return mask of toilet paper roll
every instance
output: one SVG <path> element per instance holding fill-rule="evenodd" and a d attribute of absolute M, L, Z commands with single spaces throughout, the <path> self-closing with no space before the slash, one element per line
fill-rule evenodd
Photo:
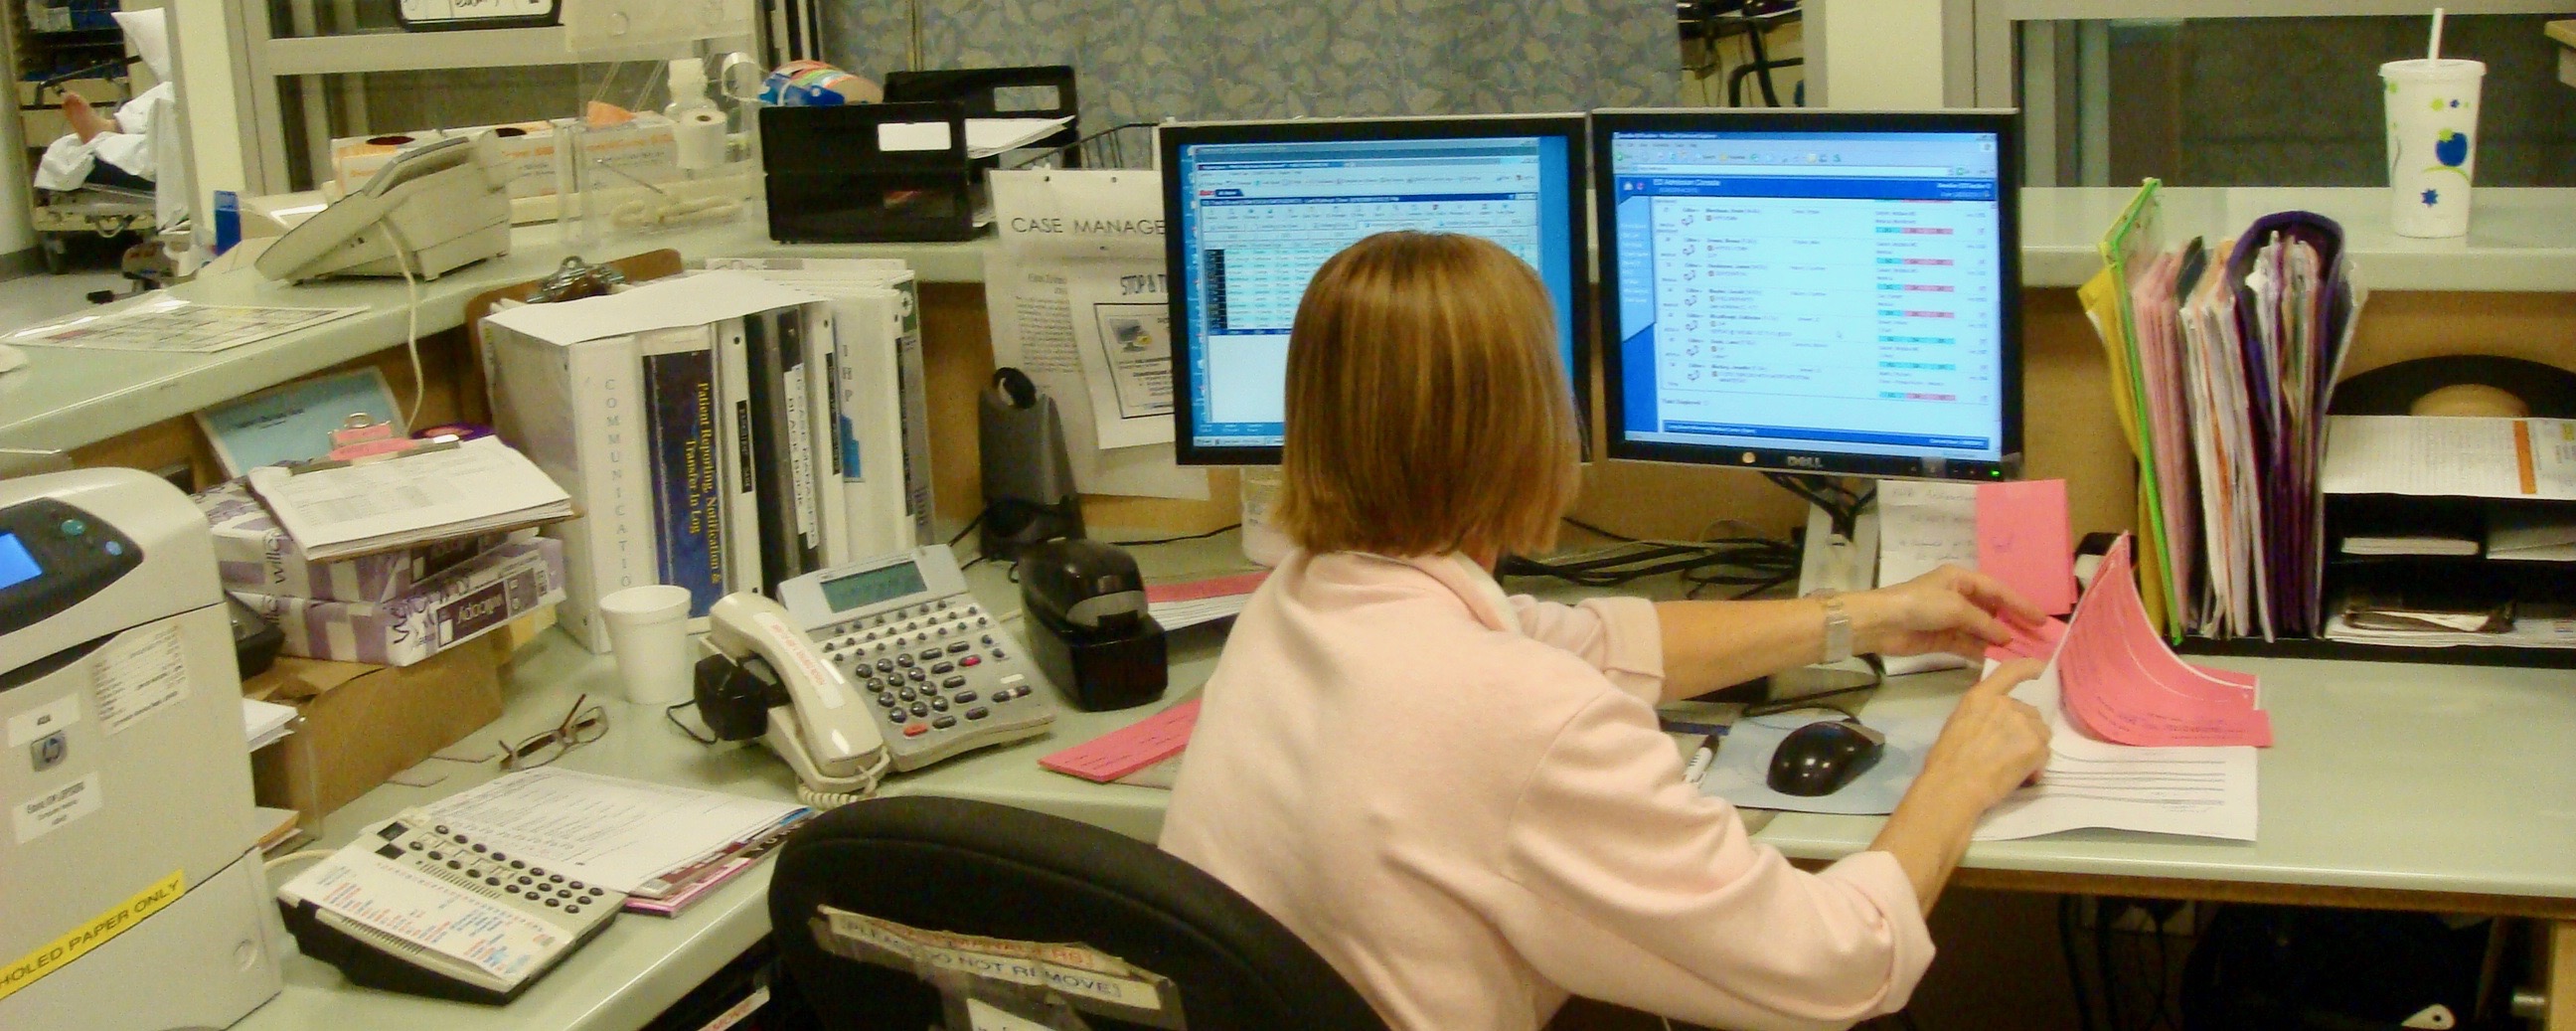
<path fill-rule="evenodd" d="M 695 171 L 715 168 L 722 163 L 726 147 L 727 118 L 720 110 L 698 109 L 680 113 L 676 118 L 675 133 L 677 164 L 681 169 Z"/>

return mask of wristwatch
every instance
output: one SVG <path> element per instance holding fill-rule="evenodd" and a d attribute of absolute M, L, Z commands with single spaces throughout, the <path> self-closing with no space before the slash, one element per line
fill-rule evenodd
<path fill-rule="evenodd" d="M 1845 605 L 1833 589 L 1820 589 L 1808 595 L 1822 602 L 1824 610 L 1823 645 L 1823 663 L 1830 664 L 1844 661 L 1852 658 L 1854 645 L 1852 623 Z"/>

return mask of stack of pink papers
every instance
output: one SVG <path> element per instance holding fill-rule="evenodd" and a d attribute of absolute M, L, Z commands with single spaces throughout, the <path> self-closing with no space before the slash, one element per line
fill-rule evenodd
<path fill-rule="evenodd" d="M 2149 620 L 2134 579 L 2130 537 L 2124 534 L 2105 556 L 2091 591 L 2083 597 L 2056 646 L 2053 661 L 2059 677 L 2062 708 L 2070 723 L 2096 739 L 2133 746 L 2269 746 L 2274 741 L 2268 714 L 2258 707 L 2257 679 L 2252 675 L 2197 666 L 2178 659 Z M 1997 658 L 2045 656 L 2046 645 L 2035 640 L 1999 647 Z"/>
<path fill-rule="evenodd" d="M 1039 758 L 1040 765 L 1049 770 L 1102 783 L 1114 782 L 1184 751 L 1199 711 L 1200 699 L 1193 697 L 1139 722 L 1084 743 Z"/>

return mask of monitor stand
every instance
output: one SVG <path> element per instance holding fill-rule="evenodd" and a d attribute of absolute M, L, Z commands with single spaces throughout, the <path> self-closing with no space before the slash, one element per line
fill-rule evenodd
<path fill-rule="evenodd" d="M 1879 547 L 1880 512 L 1875 504 L 1865 506 L 1855 519 L 1852 533 L 1847 537 L 1835 533 L 1831 516 L 1821 507 L 1810 504 L 1797 591 L 1801 598 L 1818 590 L 1857 592 L 1874 588 Z M 1869 657 L 1857 656 L 1840 662 L 1796 667 L 1771 676 L 1767 695 L 1773 700 L 1788 700 L 1876 684 L 1882 679 L 1878 668 Z"/>

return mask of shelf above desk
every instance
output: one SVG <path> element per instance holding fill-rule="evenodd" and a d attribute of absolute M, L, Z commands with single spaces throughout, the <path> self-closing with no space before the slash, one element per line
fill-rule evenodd
<path fill-rule="evenodd" d="M 168 296 L 203 304 L 296 307 L 357 306 L 368 310 L 321 326 L 209 354 L 169 354 L 28 346 L 27 370 L 0 377 L 0 447 L 75 449 L 404 343 L 408 313 L 406 287 L 400 279 L 342 280 L 287 286 L 243 267 L 172 287 Z M 584 255 L 596 260 L 673 247 L 687 260 L 736 255 L 904 259 L 924 282 L 973 282 L 982 280 L 982 250 L 974 244 L 912 244 L 780 247 L 767 241 L 760 226 L 740 223 L 696 232 L 620 239 Z M 468 266 L 420 286 L 419 332 L 425 336 L 459 327 L 468 300 L 486 291 L 547 276 L 574 250 L 559 243 L 553 224 L 517 228 L 510 255 Z"/>
<path fill-rule="evenodd" d="M 2576 189 L 2528 188 L 2481 188 L 2476 191 L 2470 234 L 2464 238 L 2429 240 L 2396 236 L 2388 227 L 2387 190 L 2371 188 L 2167 188 L 2160 191 L 2169 239 L 2179 242 L 2195 234 L 2230 242 L 2259 216 L 2283 210 L 2310 210 L 2334 219 L 2343 226 L 2360 282 L 2374 291 L 2576 292 L 2576 233 Z M 2134 187 L 2025 189 L 2022 193 L 2023 282 L 2028 287 L 2078 287 L 2102 267 L 2097 243 L 2135 192 Z"/>

